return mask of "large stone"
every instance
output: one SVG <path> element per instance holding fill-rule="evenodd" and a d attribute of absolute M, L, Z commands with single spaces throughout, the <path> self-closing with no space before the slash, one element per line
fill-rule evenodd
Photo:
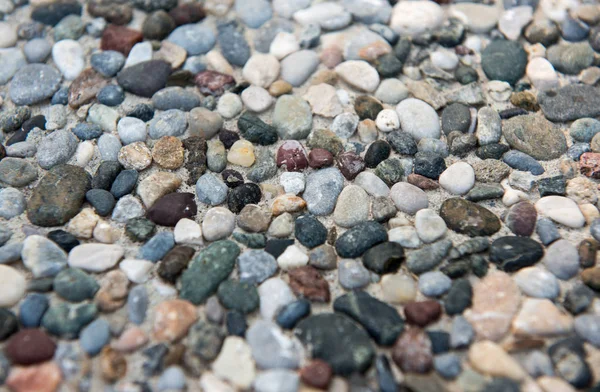
<path fill-rule="evenodd" d="M 540 116 L 532 115 L 525 116 L 517 116 L 505 121 L 502 128 L 503 135 L 512 147 L 525 153 L 538 160 L 550 160 L 558 158 L 567 151 L 567 145 L 565 137 L 562 131 L 547 120 Z"/>
<path fill-rule="evenodd" d="M 27 214 L 30 221 L 34 224 L 45 227 L 58 226 L 64 224 L 77 214 L 85 199 L 85 194 L 90 187 L 91 179 L 85 170 L 79 167 L 68 165 L 61 165 L 53 168 L 42 178 L 32 193 L 27 206 Z"/>
<path fill-rule="evenodd" d="M 587 117 L 596 117 L 600 115 L 600 89 L 593 86 L 582 84 L 573 84 L 554 90 L 539 92 L 537 99 L 542 111 L 548 120 L 558 122 L 562 122 L 574 120 Z"/>

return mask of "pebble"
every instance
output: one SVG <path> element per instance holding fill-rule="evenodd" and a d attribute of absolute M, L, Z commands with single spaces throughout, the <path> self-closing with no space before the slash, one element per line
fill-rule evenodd
<path fill-rule="evenodd" d="M 308 50 L 301 50 L 291 54 L 282 60 L 280 64 L 281 68 L 281 78 L 295 87 L 298 87 L 304 83 L 312 74 L 316 70 L 319 63 L 319 57 L 314 51 Z"/>
<path fill-rule="evenodd" d="M 221 207 L 215 207 L 208 210 L 202 223 L 202 231 L 204 238 L 208 241 L 214 241 L 228 237 L 233 231 L 235 227 L 235 215 L 225 208 Z"/>
<path fill-rule="evenodd" d="M 470 348 L 468 353 L 469 361 L 474 369 L 486 375 L 497 377 L 504 377 L 515 380 L 522 380 L 525 376 L 525 372 L 519 364 L 498 345 L 490 341 L 481 341 L 473 344 Z"/>
<path fill-rule="evenodd" d="M 542 198 L 538 202 L 534 203 L 538 213 L 551 219 L 556 222 L 569 227 L 575 227 L 573 228 L 582 227 L 585 223 L 585 219 L 576 203 L 571 199 L 560 196 L 547 196 Z"/>
<path fill-rule="evenodd" d="M 188 55 L 193 56 L 206 53 L 212 49 L 216 42 L 216 38 L 212 30 L 205 25 L 201 24 L 187 24 L 178 27 L 170 33 L 166 40 L 175 44 L 183 48 L 187 51 Z"/>
<path fill-rule="evenodd" d="M 227 197 L 228 187 L 220 180 L 212 174 L 206 173 L 197 180 L 196 187 L 196 194 L 200 202 L 214 206 L 223 203 Z"/>
<path fill-rule="evenodd" d="M 96 272 L 104 271 L 115 266 L 124 254 L 124 250 L 120 245 L 102 244 L 82 244 L 72 249 L 68 257 L 68 265 L 73 268 L 78 268 L 89 271 Z"/>
<path fill-rule="evenodd" d="M 360 90 L 368 92 L 374 92 L 377 88 L 380 81 L 379 76 L 376 70 L 366 62 L 361 60 L 348 60 L 335 67 L 335 72 L 343 81 Z"/>
<path fill-rule="evenodd" d="M 518 43 L 513 41 L 495 40 L 486 47 L 482 52 L 482 68 L 486 75 L 491 80 L 498 80 L 507 82 L 514 85 L 524 74 L 527 63 L 527 55 L 522 46 Z"/>
<path fill-rule="evenodd" d="M 400 182 L 394 185 L 393 185 L 390 191 L 390 196 L 399 210 L 412 215 L 418 212 L 419 210 L 427 208 L 429 204 L 427 195 L 424 191 L 417 187 L 408 183 Z"/>
<path fill-rule="evenodd" d="M 105 319 L 97 319 L 82 329 L 79 340 L 82 348 L 88 355 L 92 356 L 97 355 L 110 339 L 110 327 L 108 323 Z"/>
<path fill-rule="evenodd" d="M 551 121 L 568 121 L 586 117 L 593 117 L 598 114 L 598 110 L 594 105 L 600 101 L 600 95 L 593 87 L 585 85 L 569 85 L 550 92 L 544 92 L 538 95 L 538 102 L 546 118 Z M 567 102 L 573 102 L 574 100 L 581 101 L 582 105 L 567 105 Z"/>
<path fill-rule="evenodd" d="M 367 220 L 369 213 L 369 197 L 362 187 L 354 185 L 346 186 L 339 195 L 333 215 L 334 220 L 340 227 L 352 227 L 361 222 Z"/>
<path fill-rule="evenodd" d="M 413 98 L 409 98 L 400 102 L 396 108 L 402 130 L 410 134 L 417 141 L 427 137 L 437 139 L 440 137 L 440 125 L 438 116 L 430 105 L 420 100 Z"/>
<path fill-rule="evenodd" d="M 310 25 L 314 24 L 328 30 L 336 30 L 346 26 L 352 21 L 352 15 L 343 8 L 342 4 L 328 3 L 317 4 L 305 9 L 299 10 L 293 14 L 293 19 L 302 25 Z"/>
<path fill-rule="evenodd" d="M 537 298 L 543 298 L 554 299 L 559 295 L 560 291 L 558 281 L 554 275 L 538 267 L 529 267 L 519 270 L 515 276 L 515 281 L 524 294 Z"/>
<path fill-rule="evenodd" d="M 390 27 L 397 33 L 401 35 L 417 36 L 425 32 L 429 29 L 434 29 L 442 24 L 443 20 L 443 10 L 437 3 L 398 3 L 393 8 L 390 23 Z"/>
<path fill-rule="evenodd" d="M 59 72 L 54 68 L 48 65 L 42 64 L 30 64 L 21 67 L 14 75 L 11 82 L 10 95 L 11 100 L 17 105 L 30 105 L 38 103 L 49 98 L 58 90 L 62 78 Z"/>
<path fill-rule="evenodd" d="M 52 46 L 46 39 L 40 38 L 36 38 L 29 41 L 25 44 L 23 48 L 23 52 L 29 63 L 44 63 L 49 56 L 52 50 Z"/>
<path fill-rule="evenodd" d="M 188 330 L 197 318 L 196 310 L 192 303 L 185 300 L 177 299 L 172 300 L 167 300 L 160 303 L 155 307 L 155 313 L 153 325 L 154 336 L 157 340 L 162 341 L 175 342 L 187 334 Z"/>
<path fill-rule="evenodd" d="M 239 388 L 244 389 L 249 388 L 255 378 L 255 365 L 252 356 L 252 351 L 250 347 L 243 338 L 235 336 L 230 336 L 225 339 L 219 355 L 211 366 L 213 371 L 217 376 L 230 382 Z"/>
<path fill-rule="evenodd" d="M 554 242 L 549 246 L 545 256 L 542 260 L 548 270 L 560 279 L 565 280 L 569 279 L 577 274 L 579 270 L 579 255 L 576 248 L 568 241 L 560 239 Z"/>
<path fill-rule="evenodd" d="M 280 64 L 278 60 L 275 56 L 266 54 L 255 53 L 247 61 L 242 70 L 242 75 L 245 80 L 258 87 L 267 88 L 273 84 L 279 75 L 280 71 Z"/>
<path fill-rule="evenodd" d="M 118 73 L 117 78 L 117 82 L 124 90 L 139 96 L 150 98 L 158 91 L 165 87 L 171 68 L 170 64 L 162 60 L 151 60 L 136 64 L 125 69 Z"/>
<path fill-rule="evenodd" d="M 182 136 L 184 133 L 188 125 L 185 113 L 176 109 L 170 109 L 155 116 L 149 124 L 148 133 L 151 139 L 159 139 L 164 136 Z"/>
<path fill-rule="evenodd" d="M 465 194 L 475 185 L 475 173 L 472 167 L 467 162 L 457 162 L 449 167 L 440 175 L 439 180 L 440 186 L 445 189 L 450 193 L 460 195 Z"/>
<path fill-rule="evenodd" d="M 529 298 L 524 300 L 520 311 L 512 321 L 512 327 L 513 331 L 516 336 L 525 336 L 536 337 L 557 335 L 564 334 L 571 331 L 573 327 L 573 320 L 571 316 L 562 312 L 548 299 L 541 299 Z M 540 317 L 543 313 L 544 317 Z"/>
<path fill-rule="evenodd" d="M 447 230 L 446 224 L 440 216 L 431 209 L 422 209 L 417 212 L 415 216 L 415 227 L 420 238 L 423 242 L 428 243 L 434 242 L 440 238 L 443 237 Z"/>
<path fill-rule="evenodd" d="M 8 82 L 21 68 L 27 64 L 26 58 L 21 50 L 17 48 L 10 48 L 6 49 L 0 49 L 0 65 L 2 65 L 2 71 L 0 71 L 0 81 L 4 84 Z"/>
<path fill-rule="evenodd" d="M 342 190 L 343 186 L 343 177 L 338 169 L 334 168 L 327 168 L 313 172 L 307 176 L 305 190 L 303 194 L 303 198 L 306 202 L 309 212 L 315 215 L 326 215 L 331 213 L 334 209 L 337 198 Z"/>

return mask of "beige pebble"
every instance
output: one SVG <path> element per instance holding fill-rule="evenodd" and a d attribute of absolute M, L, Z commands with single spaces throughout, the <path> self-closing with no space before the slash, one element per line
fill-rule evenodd
<path fill-rule="evenodd" d="M 381 286 L 384 300 L 387 302 L 397 304 L 403 304 L 411 302 L 415 300 L 417 292 L 417 288 L 415 280 L 411 277 L 404 274 L 399 273 L 397 274 L 388 274 L 383 276 L 381 280 Z"/>
<path fill-rule="evenodd" d="M 568 314 L 559 310 L 549 299 L 527 298 L 523 303 L 521 309 L 512 322 L 512 330 L 515 335 L 519 337 L 546 337 L 563 335 L 569 332 L 573 329 L 573 318 Z"/>
<path fill-rule="evenodd" d="M 595 219 L 600 218 L 600 213 L 597 208 L 593 204 L 587 203 L 585 204 L 580 204 L 579 207 L 582 213 L 583 214 L 587 224 L 591 224 Z"/>
<path fill-rule="evenodd" d="M 537 379 L 537 383 L 541 388 L 543 392 L 574 392 L 577 390 L 565 381 L 557 377 L 543 376 Z"/>
<path fill-rule="evenodd" d="M 155 317 L 153 326 L 154 336 L 157 340 L 162 341 L 174 342 L 177 341 L 187 334 L 189 328 L 197 320 L 197 314 L 195 306 L 189 301 L 178 299 L 164 301 L 157 305 L 155 309 Z"/>
<path fill-rule="evenodd" d="M 164 60 L 170 63 L 173 69 L 181 67 L 185 61 L 187 57 L 187 53 L 185 49 L 171 42 L 165 40 L 161 42 L 161 47 L 155 54 L 154 58 L 158 60 Z"/>
<path fill-rule="evenodd" d="M 93 209 L 89 208 L 85 208 L 71 219 L 67 225 L 66 230 L 68 232 L 79 238 L 88 239 L 92 238 L 93 231 L 97 224 L 100 217 L 95 213 Z"/>
<path fill-rule="evenodd" d="M 93 234 L 94 239 L 102 243 L 111 244 L 117 242 L 121 236 L 121 232 L 118 228 L 111 226 L 108 222 L 100 220 L 94 229 Z"/>
<path fill-rule="evenodd" d="M 237 165 L 244 167 L 249 167 L 253 165 L 255 161 L 254 147 L 252 143 L 246 140 L 237 140 L 231 147 L 227 157 L 228 162 L 232 164 Z"/>
<path fill-rule="evenodd" d="M 293 213 L 301 211 L 306 208 L 306 204 L 305 200 L 300 197 L 294 195 L 287 194 L 276 197 L 271 206 L 273 215 L 277 216 L 285 212 Z"/>
<path fill-rule="evenodd" d="M 142 171 L 151 165 L 152 161 L 152 154 L 150 150 L 144 142 L 135 142 L 121 148 L 118 156 L 118 160 L 125 169 L 129 170 L 134 169 L 132 170 Z"/>
<path fill-rule="evenodd" d="M 11 369 L 5 384 L 14 392 L 55 392 L 58 388 L 62 380 L 62 374 L 58 365 L 52 361 L 26 367 L 20 366 L 15 366 Z"/>
<path fill-rule="evenodd" d="M 230 382 L 241 389 L 246 389 L 251 386 L 256 374 L 255 366 L 250 347 L 243 338 L 236 336 L 230 336 L 225 339 L 219 355 L 212 365 L 212 369 L 217 376 Z"/>
<path fill-rule="evenodd" d="M 468 354 L 468 358 L 471 365 L 474 369 L 486 375 L 494 377 L 505 377 L 519 381 L 524 379 L 526 375 L 520 364 L 507 353 L 498 345 L 490 341 L 481 341 L 471 345 Z"/>
<path fill-rule="evenodd" d="M 268 90 L 271 95 L 275 97 L 279 97 L 280 96 L 291 92 L 293 88 L 293 86 L 289 83 L 282 80 L 278 80 L 271 84 L 271 85 Z"/>
<path fill-rule="evenodd" d="M 182 142 L 179 138 L 172 136 L 163 136 L 154 145 L 152 151 L 152 157 L 157 164 L 166 169 L 174 170 L 182 166 L 184 162 L 184 150 Z"/>
<path fill-rule="evenodd" d="M 176 174 L 168 172 L 155 172 L 138 183 L 137 192 L 141 198 L 146 207 L 151 207 L 156 200 L 167 194 L 175 191 L 178 189 L 182 182 L 181 178 Z"/>

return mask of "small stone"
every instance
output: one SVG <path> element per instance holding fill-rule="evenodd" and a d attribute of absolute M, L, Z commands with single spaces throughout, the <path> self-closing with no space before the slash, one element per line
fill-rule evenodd
<path fill-rule="evenodd" d="M 520 311 L 512 321 L 512 326 L 513 332 L 516 336 L 527 337 L 540 337 L 560 335 L 571 331 L 573 327 L 573 321 L 570 315 L 563 313 L 548 299 L 539 299 L 529 298 L 524 300 Z"/>
<path fill-rule="evenodd" d="M 448 276 L 443 273 L 439 271 L 433 271 L 431 272 L 427 272 L 419 276 L 419 284 L 418 282 L 419 291 L 424 295 L 430 297 L 438 297 L 446 293 L 451 287 L 452 281 Z"/>
<path fill-rule="evenodd" d="M 560 291 L 557 278 L 550 273 L 538 267 L 528 267 L 520 270 L 515 276 L 515 281 L 523 292 L 527 295 L 532 297 L 554 299 L 559 295 Z"/>
<path fill-rule="evenodd" d="M 440 210 L 440 215 L 445 221 L 449 228 L 457 232 L 472 236 L 489 235 L 498 231 L 501 225 L 499 219 L 490 211 L 474 203 L 455 198 L 445 200 Z M 466 219 L 467 215 L 470 219 Z"/>
<path fill-rule="evenodd" d="M 549 246 L 543 260 L 544 263 L 550 272 L 560 279 L 565 280 L 569 279 L 577 274 L 579 270 L 579 255 L 576 248 L 568 241 L 561 239 L 554 242 Z"/>
<path fill-rule="evenodd" d="M 212 369 L 217 376 L 230 382 L 242 389 L 249 388 L 255 378 L 255 365 L 252 356 L 252 351 L 250 347 L 243 338 L 235 336 L 230 336 L 225 339 L 220 353 L 212 365 Z"/>
<path fill-rule="evenodd" d="M 104 244 L 93 244 L 83 244 L 73 248 L 69 254 L 68 261 L 69 267 L 78 268 L 89 271 L 96 272 L 100 272 L 114 267 L 124 254 L 124 250 L 120 245 Z"/>
<path fill-rule="evenodd" d="M 433 367 L 433 358 L 431 346 L 431 341 L 427 335 L 423 330 L 416 328 L 409 328 L 402 334 L 394 346 L 392 353 L 392 358 L 402 371 L 423 374 L 429 372 Z"/>
<path fill-rule="evenodd" d="M 429 202 L 426 194 L 424 191 L 417 187 L 408 183 L 400 182 L 391 187 L 390 196 L 398 209 L 411 215 L 422 209 L 428 208 Z"/>
<path fill-rule="evenodd" d="M 470 348 L 468 354 L 469 361 L 475 370 L 487 375 L 497 377 L 505 377 L 518 381 L 523 379 L 526 375 L 524 371 L 518 363 L 499 346 L 490 341 L 482 341 L 473 344 Z"/>
<path fill-rule="evenodd" d="M 155 338 L 160 341 L 166 341 L 173 342 L 178 340 L 185 335 L 190 327 L 197 320 L 196 308 L 189 302 L 184 300 L 177 299 L 164 301 L 158 304 L 155 309 L 155 317 L 153 327 Z"/>
<path fill-rule="evenodd" d="M 376 70 L 365 61 L 355 60 L 348 60 L 336 66 L 335 71 L 340 78 L 352 86 L 360 90 L 368 92 L 374 92 L 379 84 L 379 76 Z"/>
<path fill-rule="evenodd" d="M 171 72 L 171 67 L 168 62 L 161 60 L 152 60 L 139 63 L 122 70 L 117 77 L 117 82 L 124 90 L 143 97 L 152 97 L 156 92 L 165 87 L 168 78 Z"/>
<path fill-rule="evenodd" d="M 6 380 L 6 385 L 11 389 L 15 391 L 19 391 L 35 390 L 41 392 L 50 392 L 57 389 L 60 385 L 62 380 L 61 370 L 57 364 L 53 362 L 47 362 L 30 366 L 14 367 Z"/>
<path fill-rule="evenodd" d="M 571 227 L 582 227 L 585 222 L 585 218 L 574 201 L 565 197 L 559 196 L 547 196 L 540 199 L 535 205 L 538 213 L 566 226 Z"/>
<path fill-rule="evenodd" d="M 451 241 L 446 239 L 426 246 L 417 251 L 410 253 L 407 258 L 406 263 L 407 267 L 412 273 L 419 274 L 429 271 L 441 263 L 442 259 L 448 254 L 452 245 Z"/>

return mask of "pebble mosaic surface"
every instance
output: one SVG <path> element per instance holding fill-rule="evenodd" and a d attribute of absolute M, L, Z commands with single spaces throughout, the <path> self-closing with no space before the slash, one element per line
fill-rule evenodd
<path fill-rule="evenodd" d="M 600 391 L 600 241 L 600 30 L 600 5 L 592 0 L 485 0 L 481 1 L 307 0 L 0 0 L 0 392 L 149 392 L 153 391 L 362 392 L 541 392 Z"/>

